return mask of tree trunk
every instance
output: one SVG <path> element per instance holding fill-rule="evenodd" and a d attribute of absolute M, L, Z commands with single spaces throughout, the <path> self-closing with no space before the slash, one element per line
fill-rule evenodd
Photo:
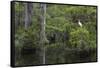
<path fill-rule="evenodd" d="M 41 7 L 40 10 L 41 13 L 40 18 L 40 44 L 41 48 L 42 52 L 41 50 L 42 54 L 41 52 L 42 58 L 42 64 L 45 64 L 45 51 L 46 53 L 45 49 L 46 51 L 45 44 L 47 43 L 47 39 L 45 34 L 45 30 L 46 20 L 46 15 L 45 17 L 46 13 L 46 4 L 41 4 L 40 7 Z"/>
<path fill-rule="evenodd" d="M 31 3 L 25 3 L 25 29 L 29 29 L 27 28 L 32 24 L 32 20 L 33 10 L 33 4 Z"/>

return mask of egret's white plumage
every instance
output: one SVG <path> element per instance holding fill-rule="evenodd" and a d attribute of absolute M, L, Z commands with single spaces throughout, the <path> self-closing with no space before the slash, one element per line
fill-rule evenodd
<path fill-rule="evenodd" d="M 80 20 L 78 20 L 78 23 L 81 28 L 82 26 L 82 22 L 81 24 Z"/>

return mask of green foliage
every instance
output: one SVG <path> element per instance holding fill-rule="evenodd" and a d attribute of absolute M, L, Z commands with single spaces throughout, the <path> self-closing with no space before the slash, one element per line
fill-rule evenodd
<path fill-rule="evenodd" d="M 72 45 L 72 47 L 79 47 L 83 45 L 88 46 L 89 46 L 88 42 L 89 44 L 89 36 L 90 36 L 88 31 L 85 29 L 80 27 L 75 30 L 74 28 L 70 33 L 70 42 Z"/>
<path fill-rule="evenodd" d="M 46 52 L 46 62 L 47 64 L 62 63 L 68 63 L 90 61 L 95 61 L 96 55 L 97 36 L 97 32 L 96 15 L 96 7 L 88 6 L 81 6 L 63 5 L 59 5 L 47 4 L 46 13 L 46 27 L 45 25 L 46 31 L 45 29 L 46 36 L 48 40 L 48 43 L 45 44 Z M 40 53 L 42 51 L 38 50 L 42 47 L 39 45 L 40 37 L 40 33 L 39 35 L 40 27 L 40 14 L 41 16 L 40 8 L 40 4 L 36 3 L 33 3 L 33 11 L 32 22 L 28 29 L 26 31 L 24 24 L 24 14 L 20 16 L 21 13 L 24 13 L 25 8 L 24 4 L 16 2 L 15 6 L 15 10 L 16 14 L 17 14 L 15 18 L 18 19 L 17 23 L 19 23 L 17 27 L 16 29 L 15 27 L 15 40 L 16 56 L 17 54 L 16 61 L 16 65 L 25 65 L 29 64 L 26 62 L 28 62 L 31 64 L 41 64 Z M 24 55 L 24 60 L 22 55 L 21 57 L 20 54 L 21 51 L 24 47 L 29 48 L 27 47 L 35 48 L 36 50 L 36 54 L 31 54 L 30 56 Z M 83 26 L 81 27 L 79 27 L 78 22 L 78 18 L 81 21 Z M 82 55 L 86 55 L 86 57 L 84 57 L 84 61 L 81 57 L 78 56 L 84 56 Z M 34 56 L 35 55 L 37 56 Z M 27 63 L 24 63 L 25 62 Z"/>

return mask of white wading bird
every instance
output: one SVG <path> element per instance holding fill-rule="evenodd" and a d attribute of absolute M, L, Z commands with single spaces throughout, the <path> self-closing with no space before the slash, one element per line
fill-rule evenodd
<path fill-rule="evenodd" d="M 78 23 L 81 28 L 82 26 L 82 22 L 81 24 L 80 20 L 78 20 Z"/>

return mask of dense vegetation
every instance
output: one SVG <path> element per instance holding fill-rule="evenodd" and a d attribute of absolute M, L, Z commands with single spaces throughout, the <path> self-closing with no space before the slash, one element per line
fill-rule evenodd
<path fill-rule="evenodd" d="M 87 62 L 97 61 L 96 60 L 96 48 L 97 50 L 96 43 L 97 28 L 96 19 L 96 7 L 90 6 L 79 6 L 73 5 L 75 6 L 69 5 L 63 5 L 51 4 L 47 4 L 33 3 L 15 2 L 15 42 L 15 58 L 16 66 L 23 65 L 34 65 L 47 64 L 51 64 L 68 63 Z M 81 22 L 82 26 L 79 25 L 79 21 Z"/>

